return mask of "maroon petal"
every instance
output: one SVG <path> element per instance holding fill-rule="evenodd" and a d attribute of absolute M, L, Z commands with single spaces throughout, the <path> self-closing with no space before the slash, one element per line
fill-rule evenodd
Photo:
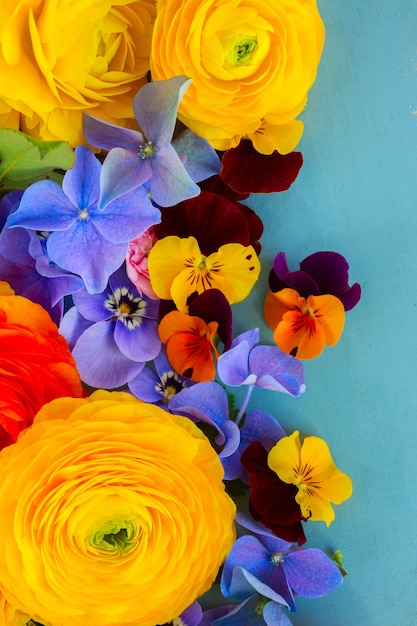
<path fill-rule="evenodd" d="M 249 197 L 250 193 L 239 193 L 234 190 L 222 180 L 219 174 L 217 174 L 199 183 L 199 187 L 204 191 L 208 191 L 224 197 L 234 202 L 237 202 L 245 199 Z"/>
<path fill-rule="evenodd" d="M 329 251 L 322 251 L 313 254 L 305 258 L 300 264 L 300 269 L 309 274 L 317 283 L 322 294 L 330 294 L 334 295 L 340 299 L 344 305 L 345 310 L 350 310 L 356 305 L 361 296 L 361 286 L 357 283 L 350 287 L 348 283 L 349 277 L 348 273 L 349 265 L 345 258 L 340 253 Z"/>
<path fill-rule="evenodd" d="M 286 541 L 297 542 L 302 545 L 306 540 L 301 523 L 302 517 L 300 508 L 295 500 L 298 490 L 296 486 L 283 483 L 267 464 L 267 452 L 260 442 L 256 441 L 246 448 L 241 458 L 242 466 L 249 472 L 250 500 L 250 511 L 254 519 L 261 522 L 275 534 Z"/>
<path fill-rule="evenodd" d="M 232 313 L 230 305 L 222 292 L 217 289 L 209 289 L 195 297 L 189 301 L 188 311 L 190 315 L 199 317 L 207 323 L 214 321 L 219 323 L 217 334 L 224 345 L 224 352 L 230 348 L 232 341 Z"/>
<path fill-rule="evenodd" d="M 231 188 L 240 193 L 262 193 L 279 192 L 287 190 L 296 179 L 303 162 L 303 158 L 301 152 L 293 152 L 286 155 L 282 155 L 275 151 L 270 155 L 263 155 L 255 150 L 251 141 L 243 139 L 236 148 L 232 148 L 223 154 L 222 161 L 222 168 L 220 176 Z"/>

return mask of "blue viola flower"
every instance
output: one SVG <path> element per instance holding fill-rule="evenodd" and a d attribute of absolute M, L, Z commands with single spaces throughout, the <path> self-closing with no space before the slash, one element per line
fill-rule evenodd
<path fill-rule="evenodd" d="M 147 366 L 136 376 L 128 382 L 128 388 L 133 395 L 144 402 L 153 403 L 165 409 L 170 410 L 171 399 L 183 389 L 194 384 L 192 381 L 181 376 L 175 371 L 174 371 L 167 358 L 163 346 L 161 351 L 157 357 L 153 360 L 154 369 Z"/>
<path fill-rule="evenodd" d="M 24 227 L 31 230 L 49 233 L 46 243 L 46 248 L 49 259 L 64 270 L 81 276 L 89 293 L 101 293 L 105 288 L 110 274 L 122 265 L 127 253 L 129 242 L 141 234 L 150 226 L 160 221 L 160 211 L 152 205 L 144 188 L 139 188 L 116 199 L 108 193 L 104 202 L 101 182 L 101 164 L 90 149 L 80 145 L 75 151 L 76 157 L 75 166 L 65 174 L 61 188 L 56 182 L 45 180 L 35 183 L 25 190 L 17 210 L 8 217 L 7 227 Z"/>
<path fill-rule="evenodd" d="M 218 364 L 218 374 L 223 383 L 230 386 L 252 385 L 271 390 L 286 393 L 294 396 L 298 396 L 305 391 L 304 370 L 302 363 L 297 359 L 285 353 L 276 346 L 259 345 L 260 330 L 256 328 L 243 333 L 233 340 L 230 349 L 219 357 Z"/>
<path fill-rule="evenodd" d="M 82 380 L 91 387 L 111 389 L 123 386 L 141 372 L 146 362 L 153 359 L 158 355 L 161 346 L 157 326 L 159 302 L 140 295 L 136 288 L 127 277 L 122 267 L 110 277 L 108 286 L 101 294 L 89 294 L 85 289 L 73 295 L 74 307 L 65 314 L 59 329 L 71 347 Z"/>
<path fill-rule="evenodd" d="M 254 591 L 273 601 L 286 606 L 292 611 L 296 610 L 294 595 L 310 598 L 318 598 L 339 587 L 343 581 L 343 577 L 337 565 L 318 548 L 300 549 L 297 544 L 293 544 L 278 538 L 262 526 L 241 513 L 237 513 L 236 522 L 254 534 L 244 535 L 237 539 L 224 564 L 221 581 L 221 589 L 224 596 L 242 600 L 252 595 Z"/>
<path fill-rule="evenodd" d="M 103 166 L 103 179 L 104 191 L 101 202 L 106 202 L 144 184 L 155 203 L 163 207 L 172 206 L 184 200 L 199 195 L 200 189 L 196 183 L 220 172 L 221 165 L 218 156 L 208 142 L 186 129 L 173 141 L 173 137 L 179 103 L 191 81 L 183 76 L 177 76 L 165 81 L 161 80 L 148 83 L 141 88 L 134 99 L 134 111 L 140 130 L 122 128 L 86 114 L 83 117 L 84 135 L 91 144 L 109 152 Z"/>

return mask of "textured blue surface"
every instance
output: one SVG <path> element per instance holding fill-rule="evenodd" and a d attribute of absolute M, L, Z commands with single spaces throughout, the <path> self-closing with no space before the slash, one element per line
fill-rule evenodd
<path fill-rule="evenodd" d="M 351 265 L 351 280 L 362 283 L 363 297 L 357 308 L 347 314 L 344 334 L 340 342 L 317 359 L 306 363 L 307 391 L 300 400 L 255 390 L 250 406 L 259 406 L 274 413 L 287 431 L 298 428 L 303 435 L 314 434 L 326 438 L 338 466 L 352 477 L 354 488 L 353 498 L 336 508 L 336 519 L 328 529 L 320 522 L 306 524 L 309 546 L 341 550 L 349 574 L 342 588 L 319 600 L 299 600 L 297 613 L 290 616 L 295 626 L 412 626 L 417 624 L 417 383 L 417 114 L 417 2 L 412 0 L 319 0 L 318 5 L 328 31 L 318 77 L 303 115 L 306 128 L 300 147 L 305 163 L 293 187 L 287 193 L 252 197 L 249 204 L 258 211 L 267 227 L 263 240 L 263 277 L 248 301 L 234 307 L 239 319 L 235 333 L 255 325 L 260 326 L 264 342 L 270 343 L 272 335 L 263 322 L 261 311 L 268 271 L 275 252 L 285 250 L 290 268 L 295 269 L 302 258 L 318 250 L 335 250 L 345 255 Z"/>

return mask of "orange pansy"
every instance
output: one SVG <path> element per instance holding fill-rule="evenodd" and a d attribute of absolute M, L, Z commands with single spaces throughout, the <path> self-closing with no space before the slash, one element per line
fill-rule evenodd
<path fill-rule="evenodd" d="M 214 343 L 219 323 L 212 321 L 207 324 L 204 320 L 196 316 L 191 316 L 179 311 L 171 311 L 161 321 L 158 329 L 160 338 L 166 348 L 167 357 L 171 365 L 179 374 L 196 382 L 205 382 L 215 379 L 215 363 L 218 358 L 218 353 L 215 347 Z"/>
<path fill-rule="evenodd" d="M 267 323 L 274 331 L 274 340 L 280 349 L 301 359 L 310 359 L 319 355 L 326 345 L 331 346 L 336 344 L 340 337 L 344 326 L 344 320 L 345 314 L 342 302 L 333 295 L 308 296 L 308 298 L 301 297 L 297 290 L 286 288 L 274 293 L 270 291 L 266 297 L 264 305 L 264 313 Z"/>

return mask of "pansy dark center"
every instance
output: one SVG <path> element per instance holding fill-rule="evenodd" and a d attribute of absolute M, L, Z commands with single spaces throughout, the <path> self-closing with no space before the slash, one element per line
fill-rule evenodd
<path fill-rule="evenodd" d="M 213 284 L 213 275 L 219 272 L 223 266 L 222 264 L 217 261 L 213 261 L 208 257 L 201 255 L 197 257 L 188 257 L 185 261 L 185 267 L 191 269 L 186 281 L 193 287 L 196 292 L 211 288 Z"/>
<path fill-rule="evenodd" d="M 155 386 L 155 390 L 163 396 L 164 403 L 166 402 L 172 397 L 181 391 L 186 386 L 185 381 L 181 379 L 179 375 L 174 370 L 170 370 L 163 373 L 161 377 L 159 382 Z"/>
<path fill-rule="evenodd" d="M 140 146 L 139 145 L 138 155 L 141 159 L 145 159 L 151 157 L 157 150 L 157 146 L 152 143 L 152 141 L 147 141 L 146 143 Z"/>
<path fill-rule="evenodd" d="M 140 326 L 142 322 L 142 318 L 146 315 L 146 301 L 140 297 L 136 297 L 125 287 L 118 288 L 110 294 L 104 304 L 107 310 L 111 312 L 111 319 L 114 321 L 120 321 L 130 330 L 134 330 Z"/>

